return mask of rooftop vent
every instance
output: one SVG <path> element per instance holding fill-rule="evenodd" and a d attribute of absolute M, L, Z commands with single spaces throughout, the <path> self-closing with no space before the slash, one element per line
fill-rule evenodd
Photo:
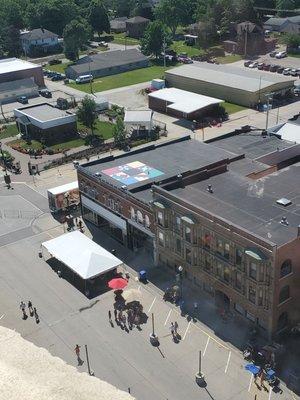
<path fill-rule="evenodd" d="M 121 189 L 125 191 L 127 188 L 127 186 L 126 185 L 122 185 L 121 188 Z"/>
<path fill-rule="evenodd" d="M 94 175 L 97 177 L 100 177 L 101 175 L 101 173 L 100 172 L 96 172 Z"/>
<path fill-rule="evenodd" d="M 212 185 L 210 183 L 207 187 L 207 191 L 210 193 L 213 193 Z"/>
<path fill-rule="evenodd" d="M 284 215 L 281 219 L 280 223 L 286 226 L 290 225 L 289 224 L 285 216 Z"/>
<path fill-rule="evenodd" d="M 277 204 L 285 207 L 292 204 L 292 201 L 286 198 L 281 198 L 276 201 Z"/>

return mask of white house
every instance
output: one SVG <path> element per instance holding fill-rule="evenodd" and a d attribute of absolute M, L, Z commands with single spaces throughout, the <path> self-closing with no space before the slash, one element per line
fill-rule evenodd
<path fill-rule="evenodd" d="M 50 52 L 51 53 L 55 47 L 59 45 L 58 35 L 52 32 L 42 28 L 34 29 L 30 31 L 25 32 L 21 32 L 21 41 L 23 50 L 27 55 L 35 50 L 39 50 L 46 53 Z"/>

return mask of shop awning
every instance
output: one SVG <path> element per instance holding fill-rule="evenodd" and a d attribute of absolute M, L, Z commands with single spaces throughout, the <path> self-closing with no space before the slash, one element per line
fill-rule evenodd
<path fill-rule="evenodd" d="M 54 257 L 72 270 L 84 280 L 96 277 L 109 271 L 123 264 L 122 261 L 100 246 L 79 231 L 75 231 L 73 232 L 67 233 L 43 243 L 42 244 L 42 248 L 44 248 Z"/>
<path fill-rule="evenodd" d="M 254 248 L 250 247 L 252 248 L 247 248 L 244 253 L 251 257 L 259 261 L 262 261 L 267 259 L 266 255 L 259 249 L 258 248 Z"/>

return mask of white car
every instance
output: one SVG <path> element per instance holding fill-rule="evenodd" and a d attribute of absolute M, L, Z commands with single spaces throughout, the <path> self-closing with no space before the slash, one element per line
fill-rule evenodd
<path fill-rule="evenodd" d="M 287 52 L 285 51 L 280 51 L 282 52 L 278 52 L 275 56 L 277 59 L 281 59 L 282 58 L 287 57 Z"/>
<path fill-rule="evenodd" d="M 283 71 L 283 75 L 290 75 L 291 71 L 291 68 L 285 68 Z"/>
<path fill-rule="evenodd" d="M 258 62 L 254 62 L 252 63 L 247 67 L 252 68 L 256 68 L 258 66 Z"/>

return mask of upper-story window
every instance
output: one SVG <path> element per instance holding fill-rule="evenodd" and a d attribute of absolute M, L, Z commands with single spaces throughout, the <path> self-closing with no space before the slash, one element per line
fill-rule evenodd
<path fill-rule="evenodd" d="M 284 261 L 281 266 L 280 273 L 280 277 L 283 277 L 291 273 L 292 271 L 292 263 L 290 259 L 288 259 Z"/>
<path fill-rule="evenodd" d="M 176 252 L 180 254 L 181 254 L 182 250 L 182 244 L 181 239 L 177 238 L 176 241 Z"/>
<path fill-rule="evenodd" d="M 288 284 L 287 286 L 285 286 L 280 290 L 279 297 L 279 304 L 285 301 L 290 298 L 290 288 Z"/>
<path fill-rule="evenodd" d="M 219 255 L 223 255 L 223 242 L 222 240 L 218 238 L 216 242 L 216 250 Z"/>
<path fill-rule="evenodd" d="M 143 221 L 143 216 L 141 212 L 141 211 L 138 210 L 137 213 L 137 222 L 141 224 L 143 224 L 144 220 Z"/>
<path fill-rule="evenodd" d="M 189 242 L 191 242 L 191 228 L 187 226 L 185 228 L 185 240 Z"/>
<path fill-rule="evenodd" d="M 212 241 L 212 237 L 210 233 L 208 232 L 204 232 L 203 241 L 204 248 L 209 249 L 207 250 L 211 249 Z"/>
<path fill-rule="evenodd" d="M 176 230 L 178 233 L 181 229 L 181 218 L 178 216 L 176 216 Z"/>
<path fill-rule="evenodd" d="M 130 207 L 130 216 L 132 220 L 135 220 L 136 218 L 135 211 L 133 207 Z"/>
<path fill-rule="evenodd" d="M 236 280 L 235 285 L 237 289 L 241 290 L 242 288 L 242 276 L 241 272 L 237 271 L 236 274 Z"/>
<path fill-rule="evenodd" d="M 228 261 L 230 257 L 230 244 L 226 242 L 224 244 L 224 256 Z"/>
<path fill-rule="evenodd" d="M 226 264 L 224 267 L 224 275 L 223 277 L 225 281 L 229 283 L 230 281 L 230 269 Z"/>
<path fill-rule="evenodd" d="M 148 229 L 150 226 L 150 220 L 148 215 L 146 213 L 145 218 L 145 225 Z"/>
<path fill-rule="evenodd" d="M 252 279 L 256 280 L 257 278 L 257 264 L 254 262 L 250 261 L 249 268 L 249 275 Z"/>
<path fill-rule="evenodd" d="M 158 241 L 161 246 L 164 246 L 164 236 L 163 232 L 160 232 L 159 230 L 158 235 Z"/>
<path fill-rule="evenodd" d="M 185 249 L 186 254 L 185 255 L 186 260 L 190 265 L 192 260 L 191 254 L 191 250 L 188 248 Z"/>
<path fill-rule="evenodd" d="M 238 267 L 241 268 L 243 259 L 243 253 L 241 249 L 240 248 L 236 248 L 235 255 L 235 262 Z"/>
<path fill-rule="evenodd" d="M 164 225 L 163 222 L 163 212 L 159 211 L 158 211 L 157 215 L 158 225 L 162 226 Z"/>
<path fill-rule="evenodd" d="M 248 295 L 249 301 L 253 303 L 254 305 L 256 302 L 256 289 L 251 287 L 249 287 L 249 291 Z"/>

